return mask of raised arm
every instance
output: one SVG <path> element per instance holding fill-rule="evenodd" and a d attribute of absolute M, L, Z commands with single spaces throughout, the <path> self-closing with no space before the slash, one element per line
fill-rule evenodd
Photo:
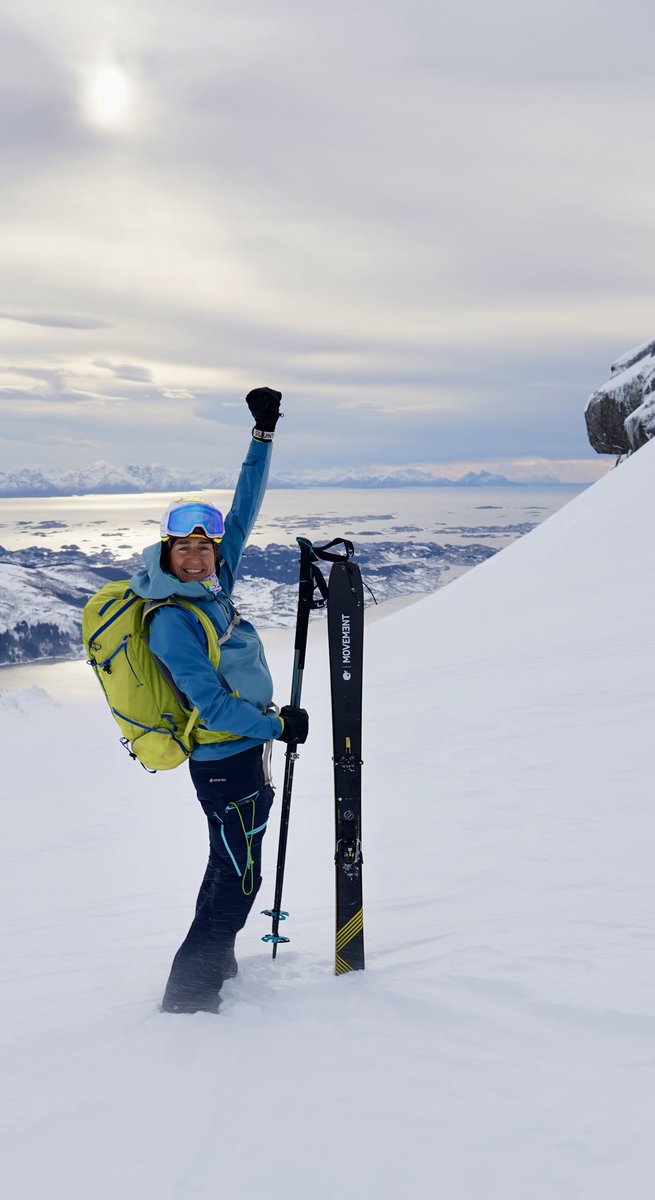
<path fill-rule="evenodd" d="M 259 513 L 267 485 L 275 426 L 280 416 L 281 393 L 267 387 L 261 387 L 247 393 L 246 402 L 255 421 L 250 445 L 239 475 L 231 508 L 225 520 L 225 533 L 221 546 L 221 581 L 227 593 L 231 595 L 238 572 L 243 551 Z"/>

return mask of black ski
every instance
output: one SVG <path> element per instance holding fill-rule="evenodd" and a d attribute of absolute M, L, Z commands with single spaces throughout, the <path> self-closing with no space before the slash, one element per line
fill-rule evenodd
<path fill-rule="evenodd" d="M 328 595 L 328 632 L 332 705 L 336 838 L 336 975 L 364 968 L 361 820 L 361 747 L 364 607 L 362 581 L 358 565 L 349 558 L 335 563 L 331 567 Z"/>

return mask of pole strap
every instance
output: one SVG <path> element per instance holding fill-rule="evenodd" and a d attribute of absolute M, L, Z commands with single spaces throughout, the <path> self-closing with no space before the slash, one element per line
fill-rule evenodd
<path fill-rule="evenodd" d="M 335 562 L 347 562 L 354 554 L 353 542 L 343 538 L 334 538 L 324 546 L 318 548 L 307 538 L 297 536 L 296 540 L 300 550 L 300 585 L 302 602 L 310 609 L 318 609 L 327 605 L 328 585 L 322 572 L 318 565 L 318 561 Z M 330 549 L 338 545 L 343 545 L 343 553 L 336 553 Z"/>
<path fill-rule="evenodd" d="M 317 558 L 327 561 L 334 562 L 346 561 L 354 556 L 354 545 L 350 540 L 343 538 L 334 538 L 324 546 L 320 547 L 313 546 L 312 549 Z M 338 553 L 330 552 L 330 548 L 337 545 L 343 545 L 344 549 L 342 553 Z"/>

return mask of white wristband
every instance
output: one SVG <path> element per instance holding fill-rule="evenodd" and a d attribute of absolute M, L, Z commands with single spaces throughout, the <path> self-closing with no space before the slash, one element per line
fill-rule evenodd
<path fill-rule="evenodd" d="M 253 427 L 252 432 L 252 437 L 256 440 L 263 442 L 268 442 L 273 440 L 274 435 L 273 431 L 266 431 L 260 430 L 256 427 Z"/>

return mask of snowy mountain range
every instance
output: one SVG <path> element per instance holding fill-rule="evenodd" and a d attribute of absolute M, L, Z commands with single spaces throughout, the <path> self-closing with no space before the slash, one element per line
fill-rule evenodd
<path fill-rule="evenodd" d="M 82 609 L 87 600 L 109 580 L 128 579 L 141 565 L 140 556 L 120 560 L 108 551 L 89 556 L 74 545 L 58 551 L 40 545 L 12 551 L 0 546 L 0 666 L 54 659 L 78 659 L 83 652 L 81 634 Z M 431 592 L 492 555 L 495 549 L 475 540 L 462 545 L 428 540 L 406 546 L 402 553 L 395 541 L 370 543 L 358 554 L 367 584 L 378 602 L 406 594 Z M 262 628 L 284 628 L 294 624 L 297 601 L 297 550 L 291 546 L 269 544 L 265 550 L 253 545 L 246 547 L 235 597 L 240 611 Z M 533 527 L 528 523 L 515 529 L 518 536 Z"/>
<path fill-rule="evenodd" d="M 0 473 L 0 498 L 161 492 L 232 488 L 236 480 L 236 471 L 215 469 L 199 472 L 167 467 L 162 464 L 115 466 L 100 460 L 81 470 L 50 471 L 46 474 L 38 469 L 24 468 L 11 472 Z M 469 472 L 455 480 L 440 476 L 428 469 L 409 468 L 333 468 L 321 471 L 278 472 L 269 480 L 269 488 L 337 487 L 354 488 L 450 487 L 488 487 L 563 486 L 557 478 L 548 476 L 530 481 L 528 485 L 488 471 Z"/>

